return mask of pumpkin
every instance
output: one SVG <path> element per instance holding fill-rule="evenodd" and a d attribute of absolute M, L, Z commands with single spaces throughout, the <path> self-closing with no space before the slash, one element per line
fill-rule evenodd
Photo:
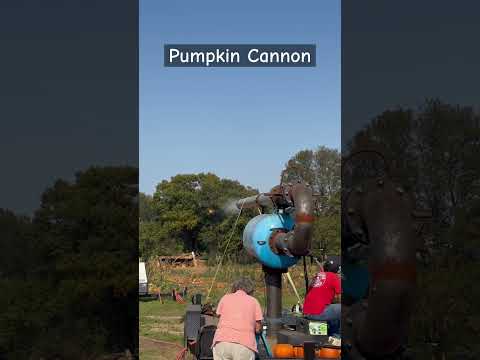
<path fill-rule="evenodd" d="M 295 356 L 294 353 L 294 348 L 292 345 L 288 344 L 277 344 L 272 348 L 274 357 L 281 358 L 291 358 Z"/>
<path fill-rule="evenodd" d="M 332 359 L 336 359 L 340 357 L 341 351 L 340 349 L 327 348 L 325 347 L 316 352 L 316 356 L 322 358 Z"/>
<path fill-rule="evenodd" d="M 298 359 L 304 359 L 304 348 L 301 346 L 294 346 L 294 357 Z"/>

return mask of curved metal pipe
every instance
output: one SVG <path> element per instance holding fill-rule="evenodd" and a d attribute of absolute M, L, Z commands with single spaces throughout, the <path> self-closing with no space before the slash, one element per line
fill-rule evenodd
<path fill-rule="evenodd" d="M 355 342 L 361 352 L 367 355 L 382 356 L 390 354 L 398 350 L 404 343 L 408 329 L 410 313 L 412 309 L 416 277 L 416 266 L 415 239 L 411 220 L 412 203 L 402 189 L 394 187 L 392 183 L 382 183 L 377 188 L 358 197 L 359 216 L 370 241 L 371 251 L 369 259 L 369 268 L 371 276 L 370 293 L 366 310 L 354 323 Z"/>
<path fill-rule="evenodd" d="M 313 193 L 311 189 L 304 184 L 300 183 L 290 187 L 288 195 L 293 203 L 295 210 L 295 226 L 293 230 L 287 233 L 277 233 L 275 234 L 272 242 L 275 247 L 281 251 L 288 252 L 294 255 L 299 256 L 307 255 L 311 246 L 311 242 L 313 227 L 313 222 L 314 218 L 313 213 L 314 208 L 313 203 Z"/>

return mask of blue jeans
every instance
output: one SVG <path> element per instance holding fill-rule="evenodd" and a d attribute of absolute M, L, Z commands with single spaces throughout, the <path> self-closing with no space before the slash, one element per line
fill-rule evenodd
<path fill-rule="evenodd" d="M 311 320 L 326 321 L 328 325 L 328 335 L 340 338 L 341 336 L 341 304 L 335 303 L 336 304 L 331 304 L 327 306 L 321 314 L 317 315 L 306 315 L 306 318 Z"/>

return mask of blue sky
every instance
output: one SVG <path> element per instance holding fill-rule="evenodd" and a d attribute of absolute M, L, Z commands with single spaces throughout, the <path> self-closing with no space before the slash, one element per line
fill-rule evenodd
<path fill-rule="evenodd" d="M 180 173 L 212 172 L 221 177 L 234 179 L 263 191 L 267 191 L 278 183 L 280 173 L 288 159 L 301 149 L 313 149 L 320 145 L 340 148 L 340 0 L 286 1 L 194 1 L 166 2 L 154 0 L 140 0 L 140 191 L 153 194 L 157 183 Z M 317 67 L 311 68 L 163 68 L 163 47 L 164 43 L 253 43 L 312 43 L 317 45 Z"/>

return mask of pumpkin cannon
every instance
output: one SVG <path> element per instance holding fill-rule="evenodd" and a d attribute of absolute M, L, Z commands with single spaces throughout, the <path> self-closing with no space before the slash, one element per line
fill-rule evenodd
<path fill-rule="evenodd" d="M 278 186 L 272 189 L 270 193 L 239 200 L 236 205 L 239 209 L 257 207 L 264 212 L 267 206 L 273 209 L 272 213 L 263 213 L 250 220 L 244 230 L 243 237 L 243 246 L 251 256 L 255 257 L 262 266 L 264 271 L 266 288 L 266 301 L 267 305 L 266 318 L 268 335 L 274 336 L 282 326 L 282 273 L 288 272 L 288 268 L 296 264 L 302 256 L 309 254 L 311 244 L 313 216 L 313 191 L 302 182 L 294 185 Z"/>
<path fill-rule="evenodd" d="M 287 273 L 289 268 L 295 265 L 301 258 L 310 254 L 314 216 L 313 190 L 306 184 L 299 182 L 295 184 L 279 185 L 264 193 L 238 200 L 235 204 L 239 210 L 257 208 L 260 213 L 249 221 L 243 230 L 243 245 L 246 250 L 262 267 L 265 279 L 266 293 L 266 314 L 264 314 L 264 332 L 257 340 L 260 359 L 337 359 L 340 355 L 340 344 L 332 344 L 328 332 L 327 322 L 309 320 L 300 314 L 284 310 L 282 304 L 282 274 Z M 210 348 L 215 330 L 215 320 L 211 315 L 202 310 L 201 299 L 197 299 L 187 310 L 185 325 L 185 343 L 187 347 L 191 344 L 191 351 L 198 360 L 212 359 Z"/>

